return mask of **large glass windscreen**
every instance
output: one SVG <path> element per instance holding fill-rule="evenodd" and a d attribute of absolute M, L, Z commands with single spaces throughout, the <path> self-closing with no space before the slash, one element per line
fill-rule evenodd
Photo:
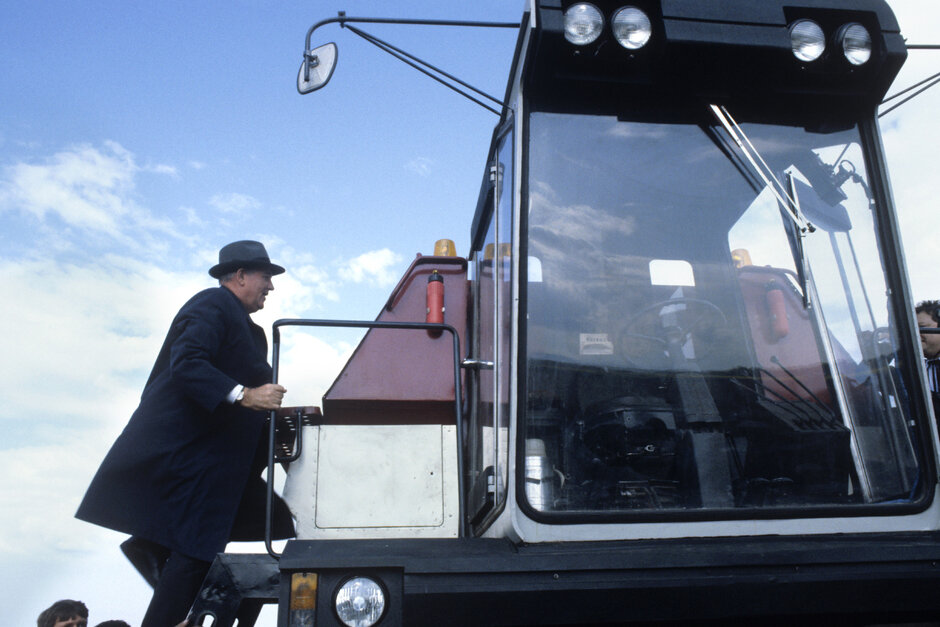
<path fill-rule="evenodd" d="M 897 340 L 858 130 L 819 134 L 797 127 L 736 123 L 729 112 L 705 109 L 702 118 L 689 123 L 638 123 L 612 117 L 533 113 L 530 128 L 526 267 L 523 424 L 525 477 L 520 488 L 531 508 L 541 512 L 597 513 L 766 508 L 826 508 L 912 501 L 920 484 L 917 426 L 909 412 L 908 382 L 897 370 Z"/>

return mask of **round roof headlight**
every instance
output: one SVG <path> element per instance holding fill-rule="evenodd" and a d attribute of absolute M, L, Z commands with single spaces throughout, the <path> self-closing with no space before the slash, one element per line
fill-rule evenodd
<path fill-rule="evenodd" d="M 597 40 L 603 30 L 603 18 L 599 9 L 590 3 L 578 3 L 568 8 L 564 15 L 565 40 L 577 45 L 587 45 Z"/>
<path fill-rule="evenodd" d="M 349 627 L 372 627 L 382 618 L 386 605 L 385 592 L 378 582 L 366 577 L 356 577 L 348 580 L 337 591 L 335 599 L 335 606 L 336 614 L 343 624 Z"/>
<path fill-rule="evenodd" d="M 803 19 L 792 24 L 790 28 L 791 49 L 795 57 L 801 61 L 810 62 L 819 58 L 825 52 L 825 35 L 820 25 L 811 20 Z"/>
<path fill-rule="evenodd" d="M 637 50 L 647 44 L 652 34 L 651 23 L 648 16 L 641 10 L 635 7 L 629 6 L 619 9 L 612 18 L 612 27 L 614 35 L 620 45 L 629 50 Z"/>
<path fill-rule="evenodd" d="M 868 30 L 860 24 L 856 23 L 851 23 L 842 27 L 840 35 L 840 39 L 845 57 L 852 65 L 859 66 L 864 64 L 870 59 L 872 52 L 872 39 Z"/>

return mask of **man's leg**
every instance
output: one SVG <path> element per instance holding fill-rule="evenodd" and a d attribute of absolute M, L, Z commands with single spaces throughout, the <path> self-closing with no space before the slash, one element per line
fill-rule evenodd
<path fill-rule="evenodd" d="M 183 555 L 174 551 L 167 560 L 142 623 L 140 627 L 172 627 L 185 620 L 203 581 L 210 567 L 210 563 Z"/>
<path fill-rule="evenodd" d="M 132 564 L 144 578 L 151 587 L 155 589 L 164 565 L 170 553 L 169 549 L 150 541 L 136 536 L 132 536 L 120 545 L 121 550 Z"/>

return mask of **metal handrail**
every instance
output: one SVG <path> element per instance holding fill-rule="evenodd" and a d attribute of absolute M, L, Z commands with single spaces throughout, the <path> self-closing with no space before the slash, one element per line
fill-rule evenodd
<path fill-rule="evenodd" d="M 272 338 L 272 382 L 277 383 L 279 370 L 280 342 L 280 327 L 291 326 L 345 328 L 375 328 L 438 331 L 448 331 L 453 339 L 456 437 L 458 481 L 458 535 L 463 538 L 466 534 L 466 523 L 464 513 L 464 481 L 463 432 L 460 345 L 458 331 L 449 324 L 433 323 L 375 321 L 329 320 L 321 319 L 279 319 L 273 323 Z M 273 549 L 273 501 L 274 491 L 273 480 L 275 461 L 276 410 L 270 412 L 267 475 L 265 533 L 265 546 L 268 554 L 277 560 L 281 555 Z M 299 425 L 298 436 L 301 429 Z"/>
<path fill-rule="evenodd" d="M 279 457 L 275 452 L 275 463 L 292 463 L 298 460 L 302 453 L 303 444 L 302 439 L 303 413 L 303 408 L 299 407 L 294 410 L 294 414 L 296 418 L 294 449 L 289 455 Z M 284 416 L 285 421 L 289 421 L 289 416 Z"/>

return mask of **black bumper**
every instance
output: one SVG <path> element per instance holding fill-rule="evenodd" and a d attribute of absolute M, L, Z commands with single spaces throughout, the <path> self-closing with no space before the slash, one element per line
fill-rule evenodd
<path fill-rule="evenodd" d="M 290 573 L 318 572 L 317 627 L 338 624 L 332 612 L 334 589 L 350 576 L 369 576 L 380 580 L 389 595 L 388 610 L 380 625 L 510 625 L 731 622 L 742 624 L 775 623 L 877 624 L 887 622 L 940 622 L 940 533 L 919 533 L 564 543 L 517 545 L 505 540 L 477 539 L 439 540 L 290 541 L 281 559 L 281 626 L 286 627 Z"/>

